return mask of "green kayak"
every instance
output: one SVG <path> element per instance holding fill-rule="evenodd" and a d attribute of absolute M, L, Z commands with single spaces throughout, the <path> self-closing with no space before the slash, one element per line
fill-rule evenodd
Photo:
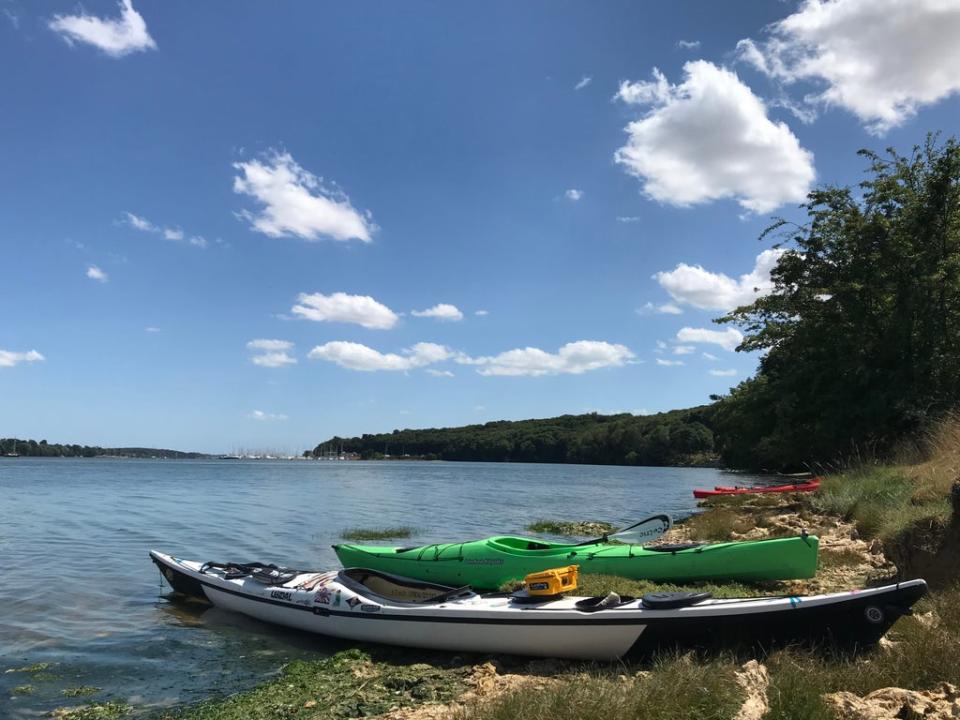
<path fill-rule="evenodd" d="M 667 582 L 715 580 L 736 581 L 781 580 L 813 577 L 817 567 L 818 537 L 805 536 L 741 542 L 648 546 L 599 542 L 577 545 L 513 536 L 497 536 L 472 542 L 435 544 L 409 548 L 339 544 L 332 546 L 344 567 L 360 567 L 452 586 L 469 585 L 478 590 L 493 590 L 512 580 L 519 580 L 528 574 L 556 567 L 577 564 L 581 573 L 597 573 Z"/>

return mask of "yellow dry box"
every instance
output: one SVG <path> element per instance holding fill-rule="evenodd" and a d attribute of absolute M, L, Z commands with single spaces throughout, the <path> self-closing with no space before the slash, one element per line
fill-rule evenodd
<path fill-rule="evenodd" d="M 524 584 L 530 596 L 543 596 L 558 595 L 564 592 L 576 589 L 578 580 L 579 565 L 571 565 L 566 567 L 554 568 L 539 572 L 528 574 L 524 579 Z"/>

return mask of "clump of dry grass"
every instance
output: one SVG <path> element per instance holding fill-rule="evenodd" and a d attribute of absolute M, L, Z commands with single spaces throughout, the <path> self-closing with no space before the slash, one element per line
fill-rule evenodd
<path fill-rule="evenodd" d="M 454 716 L 460 720 L 608 720 L 612 718 L 641 718 L 652 720 L 685 720 L 689 718 L 716 720 L 732 718 L 740 707 L 745 694 L 734 678 L 736 665 L 727 658 L 697 659 L 692 655 L 671 653 L 657 658 L 648 669 L 638 673 L 627 666 L 598 666 L 540 688 L 519 688 L 488 701 L 467 706 Z"/>
<path fill-rule="evenodd" d="M 703 513 L 693 516 L 686 520 L 684 524 L 688 531 L 690 538 L 695 540 L 728 541 L 732 539 L 734 534 L 744 534 L 755 527 L 755 521 L 738 512 L 733 507 L 720 506 L 714 507 Z"/>
<path fill-rule="evenodd" d="M 907 473 L 916 482 L 912 498 L 919 503 L 928 502 L 947 496 L 953 483 L 960 479 L 960 415 L 954 413 L 945 420 L 929 435 L 926 443 L 928 452 L 926 460 L 909 468 Z"/>

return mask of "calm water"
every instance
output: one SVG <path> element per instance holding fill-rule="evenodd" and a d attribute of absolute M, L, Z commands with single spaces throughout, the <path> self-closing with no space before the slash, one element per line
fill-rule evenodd
<path fill-rule="evenodd" d="M 317 637 L 303 637 L 220 611 L 171 603 L 147 552 L 151 547 L 190 559 L 274 561 L 302 568 L 336 567 L 336 559 L 330 547 L 345 527 L 416 526 L 418 535 L 403 544 L 473 538 L 498 533 L 519 532 L 535 518 L 602 520 L 625 524 L 658 510 L 682 516 L 695 510 L 692 488 L 731 482 L 718 470 L 509 464 L 388 462 L 166 461 L 0 458 L 0 717 L 33 718 L 69 701 L 60 694 L 65 687 L 88 685 L 104 689 L 98 698 L 113 697 L 147 708 L 195 700 L 215 692 L 231 692 L 271 674 L 293 657 L 317 657 L 341 647 Z M 55 663 L 41 678 L 2 671 L 38 662 Z M 12 697 L 13 687 L 30 683 L 35 691 L 29 695 Z"/>

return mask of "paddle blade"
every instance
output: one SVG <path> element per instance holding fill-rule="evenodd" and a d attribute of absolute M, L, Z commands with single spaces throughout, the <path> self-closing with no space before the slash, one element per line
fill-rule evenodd
<path fill-rule="evenodd" d="M 650 542 L 659 538 L 667 532 L 672 526 L 672 519 L 670 515 L 664 514 L 657 514 L 609 535 L 608 539 L 614 539 L 621 542 L 633 544 L 642 544 Z"/>

